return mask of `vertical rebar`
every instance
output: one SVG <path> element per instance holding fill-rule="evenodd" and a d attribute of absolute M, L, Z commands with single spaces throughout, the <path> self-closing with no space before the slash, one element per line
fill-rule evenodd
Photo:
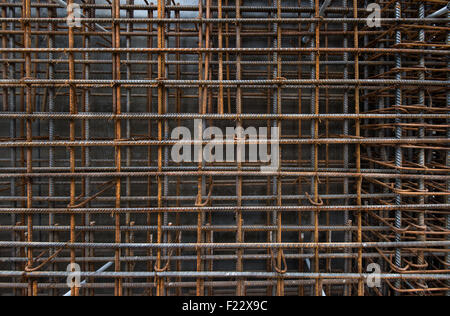
<path fill-rule="evenodd" d="M 395 163 L 398 173 L 401 173 L 402 162 L 403 158 L 402 150 L 401 146 L 396 146 L 395 151 Z M 402 80 L 402 75 L 401 71 L 402 63 L 402 58 L 400 53 L 395 54 L 396 80 L 398 81 Z M 403 104 L 402 99 L 402 90 L 400 86 L 395 91 L 395 104 L 397 108 L 396 114 L 399 114 L 398 108 Z M 395 123 L 396 123 L 395 136 L 397 139 L 401 139 L 403 134 L 403 130 L 401 126 L 401 119 L 396 118 Z M 402 211 L 398 209 L 395 213 L 395 228 L 400 229 L 402 225 Z M 395 252 L 395 264 L 399 269 L 402 266 L 401 249 L 397 248 Z M 401 2 L 395 2 L 395 18 L 400 20 L 402 13 Z M 398 27 L 395 32 L 395 43 L 397 46 L 401 44 L 402 40 L 402 35 L 401 31 Z M 398 191 L 402 189 L 402 181 L 400 178 L 396 178 L 395 183 L 395 187 Z M 400 194 L 396 194 L 396 206 L 402 206 L 402 198 Z M 401 240 L 401 233 L 396 232 L 395 241 L 400 242 Z M 399 279 L 396 283 L 396 287 L 400 289 L 401 283 Z"/>

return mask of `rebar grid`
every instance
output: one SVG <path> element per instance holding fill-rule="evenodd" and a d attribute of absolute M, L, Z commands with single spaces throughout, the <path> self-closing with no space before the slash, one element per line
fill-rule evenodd
<path fill-rule="evenodd" d="M 1 0 L 0 104 L 0 295 L 199 295 L 449 295 L 449 272 L 450 138 L 448 46 L 449 42 L 448 12 L 441 13 L 448 1 L 374 1 L 382 8 L 380 27 L 370 27 L 367 20 L 369 1 L 327 0 L 188 0 L 184 1 L 96 0 Z M 279 131 L 279 169 L 261 173 L 267 162 L 231 161 L 217 162 L 174 162 L 172 148 L 178 142 L 171 136 L 176 127 L 187 127 L 193 135 L 211 127 L 266 128 Z M 245 142 L 246 158 L 254 147 L 251 139 L 237 136 L 230 141 L 237 157 Z M 68 288 L 75 263 L 80 265 L 80 283 Z M 68 24 L 67 15 L 77 13 L 72 4 L 78 4 L 82 14 Z M 379 286 L 370 285 L 375 276 L 381 280 Z M 271 152 L 272 139 L 263 145 Z"/>

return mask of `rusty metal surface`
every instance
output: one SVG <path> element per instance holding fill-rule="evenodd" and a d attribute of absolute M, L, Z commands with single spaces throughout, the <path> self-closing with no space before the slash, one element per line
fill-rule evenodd
<path fill-rule="evenodd" d="M 360 295 L 450 295 L 450 168 L 449 16 L 427 17 L 447 5 L 447 0 L 377 2 L 381 7 L 380 26 L 371 27 L 367 20 L 370 1 L 232 0 L 141 1 L 137 0 L 0 0 L 0 295 L 42 296 L 47 295 L 144 295 L 155 296 L 194 295 Z M 238 136 L 215 142 L 233 147 L 232 159 L 221 161 L 176 161 L 171 150 L 178 144 L 203 147 L 215 141 L 191 139 L 181 142 L 171 136 L 178 127 L 185 127 L 193 135 L 215 127 L 225 133 L 226 128 L 268 128 L 270 139 L 259 140 Z M 253 145 L 264 146 L 280 162 L 276 169 L 266 171 L 267 161 L 248 161 Z M 372 287 L 373 268 L 378 266 L 380 284 Z M 83 282 L 68 284 L 76 271 Z M 234 159 L 244 147 L 247 160 Z"/>

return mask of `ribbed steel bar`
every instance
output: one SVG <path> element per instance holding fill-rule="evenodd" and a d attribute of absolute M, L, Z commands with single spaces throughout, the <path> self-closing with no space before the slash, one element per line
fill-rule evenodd
<path fill-rule="evenodd" d="M 0 295 L 114 295 L 118 296 L 227 295 L 314 295 L 318 296 L 449 295 L 450 200 L 449 15 L 441 12 L 446 1 L 427 0 L 379 2 L 382 17 L 375 20 L 368 9 L 372 1 L 268 0 L 185 0 L 181 1 L 113 0 L 107 1 L 1 0 L 0 9 Z M 71 278 L 79 269 L 81 279 Z M 381 281 L 374 285 L 374 275 Z"/>

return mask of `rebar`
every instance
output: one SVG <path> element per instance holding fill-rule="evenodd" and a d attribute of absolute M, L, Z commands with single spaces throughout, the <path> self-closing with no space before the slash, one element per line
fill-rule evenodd
<path fill-rule="evenodd" d="M 435 0 L 375 2 L 355 0 L 186 0 L 182 1 L 148 0 L 0 0 L 0 8 L 0 248 L 0 295 L 37 296 L 147 295 L 152 296 L 258 295 L 369 296 L 450 295 L 450 161 L 449 22 L 448 1 Z M 182 146 L 182 161 L 175 156 L 177 146 Z"/>

